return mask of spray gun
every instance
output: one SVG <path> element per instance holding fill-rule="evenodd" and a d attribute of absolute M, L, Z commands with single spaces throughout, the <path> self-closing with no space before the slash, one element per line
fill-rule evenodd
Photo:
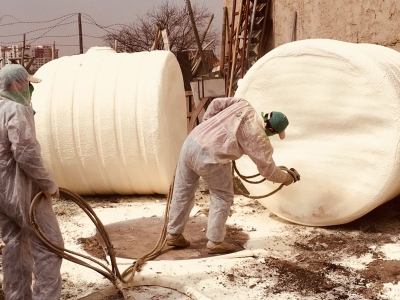
<path fill-rule="evenodd" d="M 296 182 L 300 180 L 300 175 L 294 168 L 290 168 L 290 172 L 287 172 L 293 177 L 294 181 L 295 182 Z"/>

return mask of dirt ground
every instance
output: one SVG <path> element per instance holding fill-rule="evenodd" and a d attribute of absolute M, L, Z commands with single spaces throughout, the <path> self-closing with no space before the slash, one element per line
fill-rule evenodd
<path fill-rule="evenodd" d="M 256 225 L 252 225 L 252 220 L 264 220 L 267 227 L 269 221 L 281 224 L 286 232 L 281 239 L 266 239 L 262 245 L 269 255 L 243 264 L 239 262 L 232 267 L 219 272 L 211 272 L 217 284 L 229 288 L 231 285 L 246 291 L 247 299 L 336 299 L 398 299 L 400 294 L 398 284 L 400 280 L 400 198 L 396 198 L 381 206 L 358 220 L 344 225 L 321 228 L 300 226 L 281 220 L 255 201 L 236 195 L 232 215 L 227 224 L 227 237 L 240 243 L 244 233 L 261 232 Z M 100 243 L 96 238 L 95 227 L 90 225 L 90 221 L 83 221 L 86 217 L 80 208 L 63 196 L 54 202 L 54 210 L 58 218 L 65 242 L 66 248 L 105 261 L 105 255 Z M 131 196 L 84 197 L 97 214 L 103 224 L 110 224 L 122 220 L 131 220 L 134 212 L 139 216 L 149 217 L 162 214 L 165 207 L 166 197 L 159 195 L 150 196 Z M 63 279 L 62 299 L 80 299 L 110 287 L 111 283 L 101 275 L 92 270 L 64 260 L 61 272 Z M 135 292 L 134 299 L 191 299 L 168 289 L 145 287 L 130 288 Z M 207 207 L 209 201 L 207 187 L 202 183 L 196 195 L 196 209 Z M 124 299 L 122 294 L 115 293 L 104 297 L 98 296 L 98 300 L 111 300 Z M 219 295 L 212 299 L 227 299 L 235 297 Z M 4 299 L 3 291 L 0 291 L 0 299 Z M 245 220 L 241 225 L 239 219 Z M 388 249 L 393 252 L 389 256 Z"/>

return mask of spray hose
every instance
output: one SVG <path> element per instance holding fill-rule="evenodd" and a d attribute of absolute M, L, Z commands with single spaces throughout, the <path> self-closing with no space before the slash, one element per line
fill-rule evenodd
<path fill-rule="evenodd" d="M 40 192 L 35 196 L 31 203 L 29 214 L 31 224 L 34 231 L 42 242 L 47 247 L 54 253 L 60 257 L 89 268 L 99 273 L 112 282 L 118 290 L 122 292 L 124 299 L 129 300 L 134 300 L 133 296 L 129 295 L 127 291 L 129 284 L 133 279 L 136 272 L 141 270 L 142 266 L 148 261 L 157 257 L 161 252 L 166 243 L 167 227 L 175 177 L 174 175 L 168 194 L 163 227 L 156 244 L 151 251 L 140 257 L 124 271 L 120 274 L 116 261 L 116 253 L 108 234 L 104 226 L 91 207 L 81 196 L 65 188 L 59 188 L 59 192 L 65 194 L 81 208 L 91 220 L 97 229 L 106 247 L 108 256 L 110 257 L 111 265 L 111 269 L 103 263 L 89 256 L 72 251 L 59 246 L 51 242 L 45 235 L 40 228 L 36 219 L 35 208 L 36 204 L 40 198 L 44 197 L 44 193 Z M 232 176 L 235 187 L 239 191 L 241 195 L 251 199 L 258 199 L 267 197 L 279 191 L 285 184 L 281 184 L 276 190 L 261 196 L 252 196 L 244 192 L 237 186 L 234 176 L 235 170 L 240 178 L 249 183 L 255 184 L 263 182 L 265 178 L 258 181 L 252 181 L 249 179 L 259 176 L 259 174 L 248 176 L 241 175 L 237 168 L 234 160 L 232 163 Z M 280 168 L 290 174 L 293 178 L 295 182 L 300 180 L 300 175 L 295 169 L 291 169 L 281 166 Z M 99 266 L 99 268 L 90 264 L 86 261 L 91 261 Z M 85 259 L 83 260 L 77 257 Z"/>
<path fill-rule="evenodd" d="M 233 161 L 232 164 L 232 174 L 233 182 L 237 192 L 241 195 L 246 197 L 250 199 L 259 199 L 268 197 L 274 194 L 280 190 L 284 185 L 283 183 L 276 189 L 269 193 L 264 195 L 254 196 L 244 192 L 237 184 L 234 176 L 235 172 L 242 180 L 251 184 L 258 184 L 263 182 L 267 179 L 266 178 L 256 181 L 251 181 L 250 179 L 254 178 L 261 175 L 259 173 L 254 175 L 246 176 L 242 175 L 238 170 L 235 161 Z M 279 166 L 280 169 L 290 174 L 293 178 L 294 182 L 296 182 L 300 180 L 300 174 L 293 168 L 288 169 L 287 167 L 283 166 Z"/>
<path fill-rule="evenodd" d="M 60 193 L 67 195 L 73 201 L 83 210 L 95 225 L 99 233 L 105 244 L 111 263 L 111 269 L 100 261 L 89 256 L 72 251 L 59 246 L 51 242 L 45 235 L 39 227 L 36 217 L 35 208 L 36 204 L 40 198 L 44 197 L 44 193 L 40 192 L 35 196 L 31 203 L 29 214 L 31 224 L 34 231 L 45 246 L 49 248 L 54 253 L 60 257 L 89 268 L 99 273 L 112 282 L 118 290 L 122 292 L 124 299 L 129 300 L 135 300 L 132 296 L 128 294 L 127 290 L 129 286 L 128 283 L 133 280 L 136 271 L 140 271 L 144 263 L 149 260 L 153 259 L 159 255 L 166 242 L 167 226 L 170 204 L 172 197 L 173 186 L 174 180 L 172 181 L 169 192 L 167 201 L 164 225 L 156 245 L 151 251 L 140 257 L 121 274 L 119 270 L 116 261 L 116 253 L 104 226 L 91 207 L 81 196 L 65 188 L 59 188 Z M 88 260 L 98 265 L 99 267 L 94 266 L 88 263 Z M 83 260 L 77 257 L 85 259 Z"/>

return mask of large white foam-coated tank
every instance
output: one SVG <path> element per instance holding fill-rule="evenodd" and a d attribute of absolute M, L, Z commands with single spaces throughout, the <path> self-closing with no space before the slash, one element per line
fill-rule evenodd
<path fill-rule="evenodd" d="M 286 131 L 286 139 L 281 141 L 276 136 L 270 137 L 274 150 L 274 158 L 277 164 L 296 168 L 301 175 L 301 181 L 284 188 L 273 195 L 259 201 L 271 211 L 284 219 L 300 224 L 320 226 L 340 224 L 355 220 L 396 196 L 400 193 L 400 159 L 399 155 L 400 125 L 400 53 L 387 47 L 369 44 L 356 44 L 324 39 L 313 39 L 289 43 L 276 48 L 257 61 L 240 82 L 235 95 L 247 99 L 260 111 L 268 112 L 275 110 L 284 112 L 288 116 L 289 125 Z M 266 183 L 258 185 L 245 184 L 253 195 L 261 195 L 276 189 L 278 184 Z M 253 163 L 246 158 L 237 161 L 239 170 L 246 175 L 257 173 Z"/>
<path fill-rule="evenodd" d="M 113 49 L 106 47 L 91 48 L 86 54 L 59 58 L 44 65 L 34 74 L 43 81 L 35 86 L 32 102 L 36 113 L 36 129 L 46 166 L 60 186 L 83 195 L 92 194 L 167 194 L 177 162 L 181 146 L 187 134 L 185 93 L 181 70 L 175 57 L 170 51 L 159 51 L 132 53 L 116 53 Z"/>

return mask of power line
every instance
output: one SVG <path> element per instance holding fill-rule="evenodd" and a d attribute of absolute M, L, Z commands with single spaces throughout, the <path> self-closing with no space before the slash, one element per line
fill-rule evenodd
<path fill-rule="evenodd" d="M 65 20 L 69 18 L 70 17 L 66 18 L 63 19 L 59 22 L 44 33 L 33 41 L 32 43 L 42 37 L 47 33 L 52 30 Z"/>
<path fill-rule="evenodd" d="M 0 23 L 1 21 L 2 19 L 7 16 L 11 17 L 17 20 L 18 22 L 4 24 L 2 25 L 0 24 L 0 26 L 7 26 L 11 25 L 20 24 L 28 24 L 41 23 L 45 23 L 52 22 L 65 17 L 70 16 L 76 15 L 79 13 L 73 13 L 63 16 L 59 17 L 55 19 L 44 21 L 28 21 L 26 22 L 18 20 L 18 19 L 11 15 L 4 15 L 0 17 Z"/>
<path fill-rule="evenodd" d="M 60 27 L 78 23 L 78 21 L 74 21 L 63 23 L 67 20 L 75 16 L 79 15 L 79 13 L 72 13 L 49 20 L 35 21 L 21 21 L 15 17 L 11 15 L 4 15 L 0 17 L 0 27 L 10 26 L 15 25 L 23 25 L 42 24 L 54 22 L 59 21 L 53 25 L 27 31 L 18 34 L 0 35 L 0 44 L 6 45 L 23 43 L 23 40 L 8 42 L 1 41 L 1 38 L 6 38 L 26 35 L 39 32 L 43 32 L 38 35 L 25 40 L 25 42 L 31 44 L 41 39 L 46 38 L 62 38 L 64 39 L 79 36 L 79 34 L 53 35 L 48 35 L 49 31 L 54 31 Z M 81 14 L 86 21 L 82 22 L 83 23 L 92 26 L 94 26 L 103 31 L 105 35 L 119 30 L 120 29 L 112 28 L 117 26 L 120 27 L 127 26 L 124 24 L 114 24 L 105 26 L 98 23 L 88 14 Z M 13 18 L 17 22 L 10 22 L 5 24 L 1 24 L 1 21 L 6 17 Z M 102 39 L 105 37 L 100 35 L 98 36 L 87 34 L 82 34 L 82 36 L 97 39 Z M 79 45 L 69 45 L 56 44 L 60 47 L 64 47 L 77 46 Z"/>
<path fill-rule="evenodd" d="M 70 38 L 79 36 L 79 34 L 74 34 L 72 35 L 53 35 L 49 36 L 47 35 L 44 37 L 49 38 Z M 23 42 L 23 40 L 19 40 L 17 41 L 11 41 L 1 42 L 1 44 L 6 45 L 14 44 L 18 44 Z M 83 37 L 88 37 L 96 39 L 101 39 L 104 37 L 102 36 L 94 36 L 86 34 L 83 34 Z M 36 40 L 38 38 L 30 38 L 32 39 L 27 39 L 24 41 L 29 42 Z M 58 44 L 56 45 L 60 46 L 62 46 L 64 45 Z"/>
<path fill-rule="evenodd" d="M 70 24 L 77 23 L 77 21 L 72 21 L 74 22 L 70 22 L 62 24 L 58 24 L 54 26 L 51 26 L 38 29 L 32 30 L 24 33 L 22 34 L 27 34 L 43 30 L 48 29 L 52 29 L 59 26 L 69 25 Z M 21 33 L 17 33 L 19 34 L 4 35 L 0 35 L 0 37 L 8 37 L 21 36 Z"/>
<path fill-rule="evenodd" d="M 0 17 L 0 24 L 2 20 L 2 19 L 6 17 L 11 17 L 20 22 L 18 19 L 11 15 L 4 15 Z"/>
<path fill-rule="evenodd" d="M 113 26 L 127 26 L 124 24 L 114 24 L 107 26 L 103 26 L 98 24 L 93 18 L 86 14 L 82 14 L 83 17 L 88 20 L 92 22 L 86 24 L 93 24 L 97 26 L 99 28 L 104 30 L 109 33 L 111 33 L 111 32 L 107 30 L 109 28 Z"/>

